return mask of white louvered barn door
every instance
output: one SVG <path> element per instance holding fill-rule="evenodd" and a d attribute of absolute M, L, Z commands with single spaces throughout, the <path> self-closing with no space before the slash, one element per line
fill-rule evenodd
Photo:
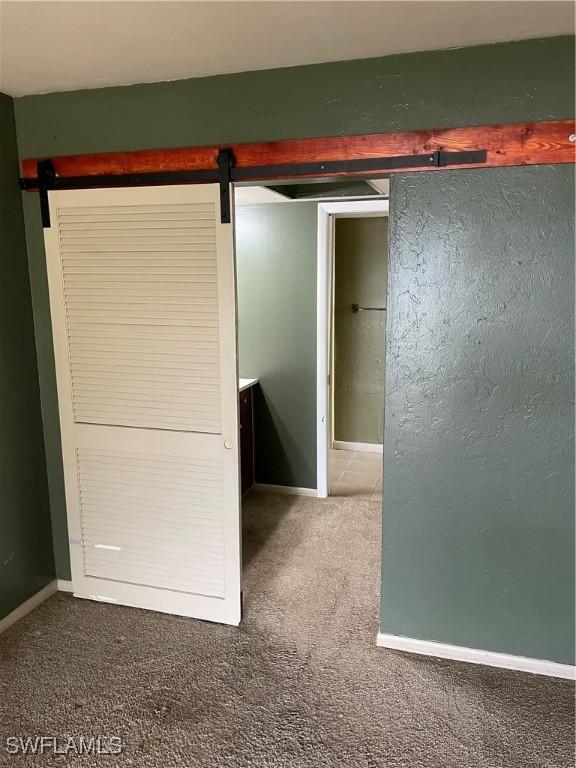
<path fill-rule="evenodd" d="M 233 624 L 240 622 L 240 496 L 239 485 L 235 276 L 233 225 L 220 223 L 219 185 L 202 185 L 49 192 L 51 227 L 45 230 L 45 236 L 66 491 L 73 589 L 78 596 Z"/>

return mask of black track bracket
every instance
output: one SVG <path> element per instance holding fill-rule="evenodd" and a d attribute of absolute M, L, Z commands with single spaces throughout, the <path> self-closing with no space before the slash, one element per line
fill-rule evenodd
<path fill-rule="evenodd" d="M 232 217 L 230 198 L 230 193 L 231 175 L 234 164 L 234 157 L 231 149 L 225 148 L 219 150 L 217 161 L 219 172 L 220 196 L 221 223 L 231 223 Z"/>
<path fill-rule="evenodd" d="M 43 228 L 50 228 L 51 224 L 49 203 L 48 196 L 48 190 L 53 187 L 53 183 L 56 176 L 55 170 L 51 160 L 42 160 L 37 163 L 38 185 L 42 224 Z"/>

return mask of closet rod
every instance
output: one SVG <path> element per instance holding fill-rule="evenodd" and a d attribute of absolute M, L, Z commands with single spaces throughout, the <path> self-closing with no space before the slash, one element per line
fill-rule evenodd
<path fill-rule="evenodd" d="M 351 305 L 352 313 L 356 313 L 360 311 L 386 311 L 386 307 L 363 307 L 359 305 L 355 303 Z"/>

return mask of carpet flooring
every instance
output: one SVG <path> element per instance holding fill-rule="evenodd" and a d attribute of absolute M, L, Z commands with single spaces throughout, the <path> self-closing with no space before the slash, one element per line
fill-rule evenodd
<path fill-rule="evenodd" d="M 244 569 L 245 615 L 240 629 L 55 595 L 0 637 L 0 766 L 135 766 L 139 768 L 241 768 L 568 768 L 574 765 L 574 686 L 565 681 L 377 649 L 380 508 L 378 503 L 340 498 L 321 500 L 254 493 L 244 505 Z M 118 736 L 124 741 L 122 754 L 101 756 L 9 755 L 4 747 L 7 736 Z"/>

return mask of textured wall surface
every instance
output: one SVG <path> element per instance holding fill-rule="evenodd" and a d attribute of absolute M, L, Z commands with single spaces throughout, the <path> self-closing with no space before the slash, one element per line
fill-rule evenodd
<path fill-rule="evenodd" d="M 344 218 L 336 220 L 335 234 L 334 367 L 334 440 L 382 444 L 384 424 L 384 378 L 386 313 L 376 311 L 351 312 L 351 305 L 355 303 L 367 307 L 385 307 L 387 299 L 387 239 L 388 219 L 384 217 L 372 218 Z"/>
<path fill-rule="evenodd" d="M 22 97 L 15 101 L 21 155 L 67 154 L 161 147 L 410 130 L 503 122 L 574 117 L 566 101 L 566 84 L 573 76 L 574 38 L 562 37 L 466 48 L 389 56 L 382 58 L 278 69 L 161 83 Z"/>
<path fill-rule="evenodd" d="M 146 85 L 24 97 L 15 101 L 20 157 L 217 143 L 431 128 L 572 117 L 574 113 L 574 37 L 563 37 L 483 47 L 403 55 L 369 60 L 302 67 Z M 37 194 L 24 194 L 29 264 L 36 337 L 58 577 L 69 578 L 68 547 L 55 380 L 44 255 Z"/>
<path fill-rule="evenodd" d="M 0 618 L 6 615 L 54 578 L 54 566 L 38 377 L 22 208 L 18 182 L 18 165 L 14 116 L 12 99 L 0 93 L 0 417 Z"/>
<path fill-rule="evenodd" d="M 388 317 L 381 628 L 383 632 L 569 663 L 574 655 L 574 170 L 567 165 L 406 175 L 393 179 L 390 218 L 390 291 Z"/>
<path fill-rule="evenodd" d="M 236 227 L 238 298 L 239 368 L 241 377 L 259 377 L 259 385 L 254 394 L 255 416 L 255 468 L 257 482 L 316 488 L 316 272 L 317 204 L 304 202 L 243 207 L 236 210 Z"/>

